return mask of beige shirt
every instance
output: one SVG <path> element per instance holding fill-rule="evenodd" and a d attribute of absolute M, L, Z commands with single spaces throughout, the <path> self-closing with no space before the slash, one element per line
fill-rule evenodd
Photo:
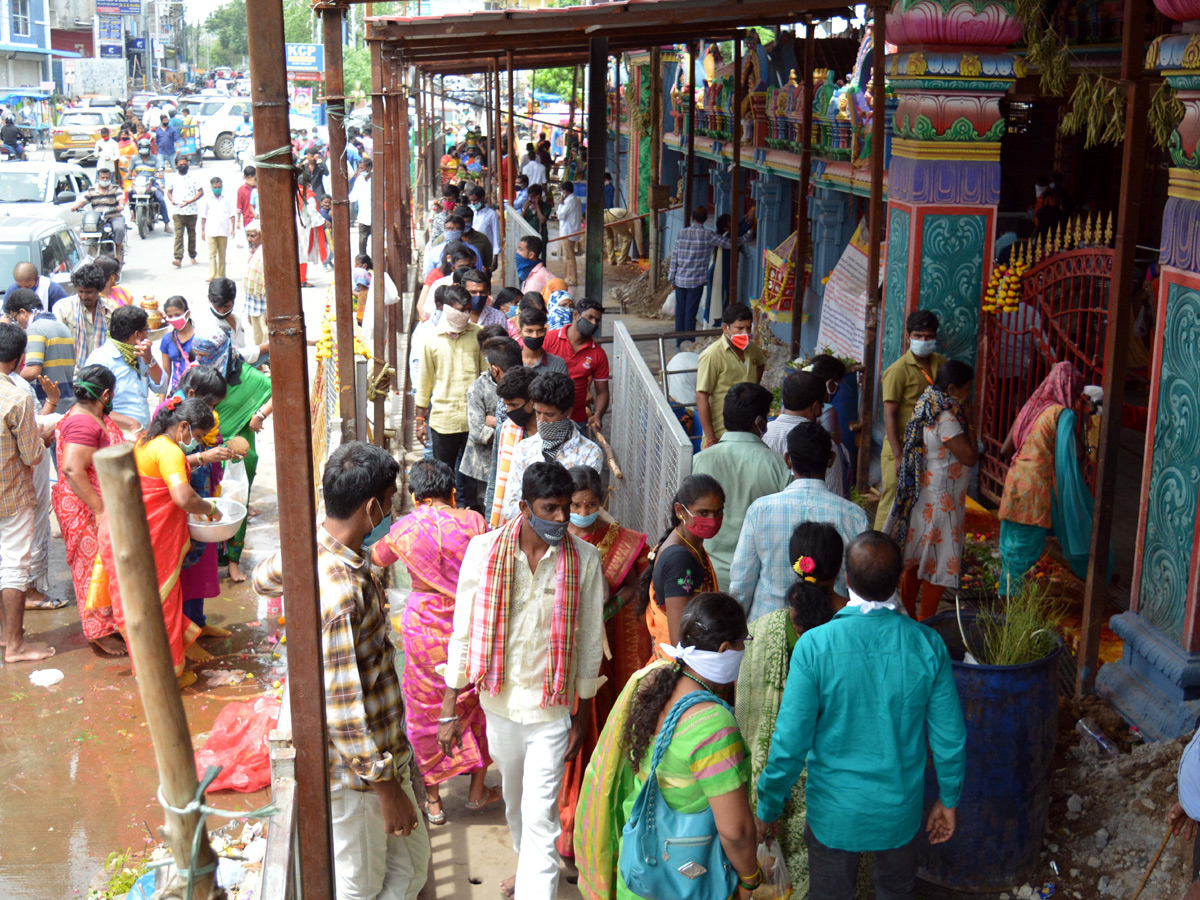
<path fill-rule="evenodd" d="M 516 550 L 513 595 L 511 599 L 504 685 L 494 697 L 486 688 L 479 691 L 480 704 L 488 715 L 497 715 L 522 724 L 555 721 L 571 714 L 576 698 L 592 698 L 605 680 L 599 673 L 604 644 L 603 607 L 607 591 L 597 550 L 585 541 L 568 534 L 577 549 L 580 563 L 579 581 L 581 593 L 576 624 L 572 671 L 568 673 L 567 704 L 542 707 L 543 689 L 557 582 L 556 575 L 559 547 L 550 546 L 533 573 L 522 550 Z M 447 686 L 458 690 L 469 685 L 467 673 L 472 615 L 488 556 L 501 531 L 495 530 L 471 539 L 460 569 L 453 623 L 444 675 Z"/>
<path fill-rule="evenodd" d="M 467 392 L 471 385 L 484 369 L 483 359 L 477 335 L 481 328 L 471 322 L 457 338 L 441 333 L 428 334 L 422 345 L 415 402 L 416 407 L 428 408 L 428 427 L 440 434 L 468 433 Z"/>

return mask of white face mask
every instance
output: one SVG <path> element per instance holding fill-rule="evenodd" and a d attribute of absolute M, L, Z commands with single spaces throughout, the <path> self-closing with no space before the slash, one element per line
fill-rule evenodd
<path fill-rule="evenodd" d="M 729 684 L 737 679 L 745 650 L 705 651 L 692 646 L 684 647 L 680 644 L 673 647 L 667 644 L 659 644 L 666 655 L 689 667 L 701 677 L 715 684 Z"/>
<path fill-rule="evenodd" d="M 914 340 L 910 341 L 910 348 L 914 355 L 920 357 L 927 357 L 935 351 L 936 347 L 936 340 Z"/>

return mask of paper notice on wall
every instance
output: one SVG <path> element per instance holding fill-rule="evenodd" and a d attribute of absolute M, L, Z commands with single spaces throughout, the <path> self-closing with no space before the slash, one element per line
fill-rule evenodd
<path fill-rule="evenodd" d="M 867 293 L 868 252 L 867 239 L 867 222 L 864 217 L 859 223 L 849 243 L 831 274 L 825 287 L 817 344 L 818 352 L 824 352 L 827 347 L 834 355 L 861 361 L 863 357 Z M 880 275 L 885 262 L 881 251 Z"/>

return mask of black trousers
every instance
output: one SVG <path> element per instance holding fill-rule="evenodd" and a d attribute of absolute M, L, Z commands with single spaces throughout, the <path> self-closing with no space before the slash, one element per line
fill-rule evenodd
<path fill-rule="evenodd" d="M 361 224 L 358 224 L 359 248 L 359 254 L 367 254 L 367 249 L 368 241 L 371 235 L 371 226 Z"/>
<path fill-rule="evenodd" d="M 805 840 L 809 857 L 810 881 L 809 900 L 854 900 L 860 853 L 830 848 L 821 843 L 806 823 Z M 874 883 L 877 900 L 916 900 L 915 883 L 917 864 L 915 836 L 908 844 L 894 849 L 874 852 Z"/>
<path fill-rule="evenodd" d="M 459 499 L 459 506 L 466 506 L 467 490 L 464 478 L 459 470 L 459 466 L 468 440 L 468 431 L 446 434 L 440 433 L 430 428 L 428 432 L 430 436 L 432 455 L 437 459 L 447 464 L 455 472 L 456 489 Z"/>

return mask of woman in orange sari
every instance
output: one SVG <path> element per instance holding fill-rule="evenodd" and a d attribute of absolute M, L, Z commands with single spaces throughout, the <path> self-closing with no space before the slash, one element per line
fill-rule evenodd
<path fill-rule="evenodd" d="M 181 399 L 176 396 L 165 402 L 157 411 L 144 435 L 138 440 L 134 453 L 146 510 L 164 619 L 176 675 L 181 688 L 196 682 L 196 673 L 184 671 L 186 649 L 200 635 L 200 628 L 184 615 L 180 575 L 184 557 L 190 547 L 188 513 L 219 518 L 216 503 L 199 496 L 189 483 L 189 470 L 184 449 L 214 428 L 215 418 L 211 408 L 200 399 Z M 93 580 L 94 587 L 98 576 L 105 578 L 112 603 L 115 624 L 124 637 L 126 625 L 114 561 L 113 547 L 107 518 L 100 518 L 100 551 Z"/>
<path fill-rule="evenodd" d="M 566 765 L 559 800 L 559 811 L 562 831 L 556 845 L 561 855 L 572 858 L 575 815 L 584 771 L 617 696 L 651 653 L 650 635 L 643 619 L 634 608 L 642 572 L 648 565 L 647 536 L 601 517 L 601 508 L 605 495 L 599 474 L 591 467 L 577 466 L 570 469 L 574 485 L 568 531 L 597 547 L 609 593 L 604 610 L 607 651 L 601 665 L 601 673 L 607 680 L 599 689 L 591 706 L 591 719 L 585 733 L 580 753 Z"/>

